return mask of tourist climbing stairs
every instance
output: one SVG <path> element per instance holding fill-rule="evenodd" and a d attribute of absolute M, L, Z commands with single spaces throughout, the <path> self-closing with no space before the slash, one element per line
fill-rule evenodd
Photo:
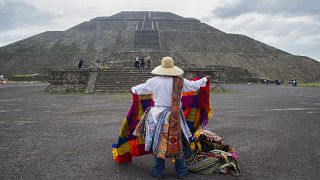
<path fill-rule="evenodd" d="M 149 69 L 145 69 L 123 68 L 118 68 L 116 69 L 103 69 L 99 70 L 95 84 L 94 92 L 129 92 L 131 88 L 132 87 L 139 84 L 144 82 L 149 78 L 153 77 Z"/>

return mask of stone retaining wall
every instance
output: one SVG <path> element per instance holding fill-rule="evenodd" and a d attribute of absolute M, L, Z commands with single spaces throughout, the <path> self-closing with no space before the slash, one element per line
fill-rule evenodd
<path fill-rule="evenodd" d="M 88 69 L 86 70 L 79 70 L 59 71 L 50 71 L 49 74 L 49 81 L 50 85 L 46 88 L 45 92 L 63 92 L 61 93 L 68 92 L 84 92 L 87 88 L 88 84 L 92 84 L 93 83 L 88 83 L 90 72 L 91 74 L 97 71 L 94 69 Z"/>
<path fill-rule="evenodd" d="M 120 91 L 129 91 L 131 87 L 138 84 L 153 76 L 150 73 L 151 70 L 147 69 L 119 68 L 114 67 L 109 69 L 97 69 L 95 68 L 83 70 L 55 71 L 50 71 L 49 75 L 50 81 L 49 79 L 50 85 L 46 89 L 47 92 L 77 92 L 92 93 L 97 92 Z M 212 81 L 223 82 L 241 83 L 246 82 L 255 78 L 255 75 L 241 68 L 229 67 L 223 67 L 221 66 L 217 67 L 213 67 L 201 68 L 190 68 L 184 69 L 184 77 L 188 79 L 209 75 L 212 77 Z"/>

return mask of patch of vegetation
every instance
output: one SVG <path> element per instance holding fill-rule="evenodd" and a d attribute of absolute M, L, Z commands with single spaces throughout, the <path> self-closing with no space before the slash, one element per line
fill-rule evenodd
<path fill-rule="evenodd" d="M 107 92 L 99 93 L 87 94 L 83 92 L 73 92 L 69 91 L 63 92 L 47 92 L 43 90 L 41 92 L 45 94 L 52 95 L 72 96 L 90 96 L 107 97 L 111 97 L 113 99 L 131 99 L 131 93 L 129 92 Z"/>
<path fill-rule="evenodd" d="M 298 86 L 301 87 L 320 87 L 320 83 L 299 83 Z"/>
<path fill-rule="evenodd" d="M 31 77 L 39 75 L 40 74 L 15 74 L 17 75 L 13 75 L 13 77 L 22 78 Z"/>
<path fill-rule="evenodd" d="M 86 94 L 82 92 L 73 92 L 69 91 L 63 92 L 48 92 L 44 90 L 39 91 L 44 94 L 51 95 L 59 95 L 66 96 L 64 95 L 69 96 L 86 96 L 90 94 Z"/>
<path fill-rule="evenodd" d="M 19 81 L 10 80 L 6 81 L 7 83 L 8 84 L 25 84 L 36 83 L 34 84 L 39 83 L 45 83 L 47 82 L 37 81 Z"/>

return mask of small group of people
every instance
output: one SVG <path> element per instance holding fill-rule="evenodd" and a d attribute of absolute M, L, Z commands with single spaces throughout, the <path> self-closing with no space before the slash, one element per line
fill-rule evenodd
<path fill-rule="evenodd" d="M 0 75 L 0 84 L 6 84 L 6 82 L 3 75 Z"/>
<path fill-rule="evenodd" d="M 280 80 L 276 79 L 275 81 L 274 79 L 274 83 L 277 85 L 280 85 L 284 83 Z"/>
<path fill-rule="evenodd" d="M 150 69 L 151 62 L 151 58 L 149 54 L 147 57 L 137 55 L 135 58 L 135 60 L 134 65 L 135 69 L 139 69 L 140 68 L 144 69 L 146 64 L 147 64 L 147 68 Z M 146 63 L 145 61 L 146 59 Z"/>
<path fill-rule="evenodd" d="M 297 86 L 297 81 L 295 77 L 294 79 L 290 80 L 289 79 L 288 85 L 291 86 Z"/>

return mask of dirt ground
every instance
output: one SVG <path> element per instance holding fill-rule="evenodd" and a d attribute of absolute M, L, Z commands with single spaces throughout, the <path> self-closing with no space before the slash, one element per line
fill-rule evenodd
<path fill-rule="evenodd" d="M 111 144 L 116 142 L 121 124 L 131 104 L 131 98 L 129 93 L 115 94 L 95 94 L 91 95 L 75 94 L 49 94 L 42 92 L 48 84 L 9 84 L 0 86 L 0 179 L 150 179 L 154 159 L 151 155 L 135 158 L 131 164 L 118 165 L 114 163 L 111 153 Z M 233 145 L 238 153 L 242 173 L 240 177 L 217 174 L 203 175 L 190 173 L 186 179 L 320 179 L 320 88 L 313 88 L 266 85 L 225 85 L 224 88 L 235 93 L 212 94 L 211 103 L 214 108 L 214 117 L 208 124 L 206 128 L 220 135 L 226 143 Z M 174 165 L 168 160 L 166 164 L 165 179 L 175 179 Z"/>

